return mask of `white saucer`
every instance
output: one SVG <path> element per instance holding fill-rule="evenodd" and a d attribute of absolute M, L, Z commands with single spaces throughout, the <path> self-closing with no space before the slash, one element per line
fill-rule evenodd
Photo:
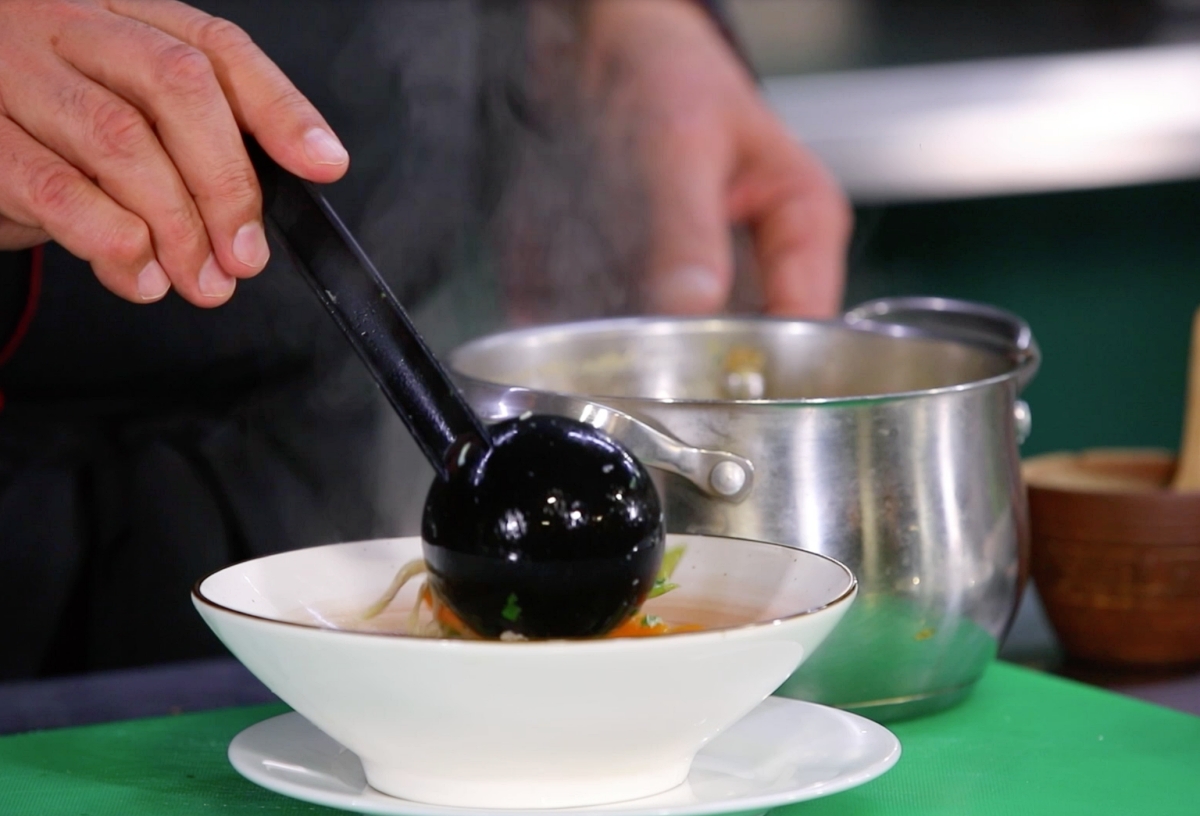
<path fill-rule="evenodd" d="M 889 730 L 865 718 L 824 706 L 771 696 L 752 712 L 716 738 L 697 755 L 687 780 L 676 788 L 654 796 L 613 804 L 581 808 L 498 811 L 510 816 L 544 816 L 549 813 L 616 814 L 623 816 L 701 816 L 705 814 L 760 814 L 778 806 L 829 795 L 864 783 L 886 772 L 900 758 L 900 743 Z M 497 812 L 426 804 L 390 797 L 368 786 L 358 758 L 295 712 L 261 722 L 236 735 L 227 752 L 234 768 L 249 780 L 268 789 L 307 802 L 361 813 L 403 816 L 491 816 Z"/>

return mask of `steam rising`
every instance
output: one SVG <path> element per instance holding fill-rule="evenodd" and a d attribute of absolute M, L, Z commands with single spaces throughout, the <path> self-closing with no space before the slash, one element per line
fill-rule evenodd
<path fill-rule="evenodd" d="M 455 325 L 445 344 L 507 324 L 564 320 L 633 312 L 637 309 L 638 272 L 646 253 L 645 206 L 630 151 L 603 149 L 602 138 L 611 139 L 600 107 L 580 93 L 583 27 L 578 4 L 564 0 L 532 2 L 437 0 L 436 2 L 374 3 L 333 63 L 333 88 L 347 108 L 391 105 L 397 112 L 375 118 L 382 138 L 352 133 L 351 151 L 357 166 L 387 168 L 382 175 L 346 183 L 345 208 L 359 211 L 359 232 L 366 248 L 408 306 L 425 305 L 437 290 L 453 291 L 453 315 L 438 315 Z"/>

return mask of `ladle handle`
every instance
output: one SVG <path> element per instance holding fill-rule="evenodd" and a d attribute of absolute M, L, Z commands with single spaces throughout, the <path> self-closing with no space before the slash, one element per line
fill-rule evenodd
<path fill-rule="evenodd" d="M 297 177 L 277 165 L 252 139 L 246 138 L 247 148 L 262 188 L 266 226 L 275 239 L 287 249 L 296 267 L 346 336 L 439 475 L 445 478 L 454 451 L 465 441 L 477 442 L 479 451 L 491 445 L 487 431 L 420 336 L 389 287 L 315 185 Z"/>

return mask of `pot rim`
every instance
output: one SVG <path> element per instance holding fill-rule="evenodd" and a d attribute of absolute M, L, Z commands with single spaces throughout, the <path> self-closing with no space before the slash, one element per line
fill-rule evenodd
<path fill-rule="evenodd" d="M 1007 355 L 960 340 L 941 336 L 909 327 L 890 326 L 886 332 L 837 319 L 815 320 L 769 316 L 699 316 L 693 317 L 634 316 L 556 323 L 507 330 L 478 337 L 456 347 L 447 357 L 447 363 L 454 377 L 466 382 L 488 387 L 517 388 L 531 392 L 598 402 L 613 400 L 629 404 L 652 405 L 678 405 L 682 407 L 747 406 L 775 407 L 845 405 L 899 401 L 961 393 L 989 387 L 1010 380 L 1019 381 L 1022 374 L 1038 365 L 1037 356 L 1015 353 Z M 464 373 L 457 366 L 460 355 L 517 341 L 523 338 L 558 333 L 575 336 L 614 329 L 675 326 L 681 324 L 744 325 L 749 326 L 765 324 L 790 325 L 809 331 L 820 329 L 865 333 L 901 342 L 920 341 L 967 347 L 1008 360 L 1012 366 L 1009 371 L 983 379 L 932 388 L 837 397 L 804 397 L 777 399 L 731 399 L 652 397 L 580 392 L 531 387 L 517 383 L 486 379 Z"/>

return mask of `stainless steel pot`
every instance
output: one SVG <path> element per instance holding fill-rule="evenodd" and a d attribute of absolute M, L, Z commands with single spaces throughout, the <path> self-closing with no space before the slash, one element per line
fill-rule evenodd
<path fill-rule="evenodd" d="M 535 410 L 581 418 L 623 440 L 655 473 L 665 497 L 668 530 L 766 540 L 820 552 L 848 564 L 860 581 L 860 599 L 830 639 L 777 693 L 859 711 L 878 720 L 892 720 L 942 709 L 964 699 L 996 651 L 1014 615 L 1026 575 L 1028 536 L 1027 511 L 1017 448 L 1029 429 L 1029 409 L 1017 396 L 1038 369 L 1039 352 L 1027 325 L 1010 313 L 980 304 L 929 298 L 871 301 L 830 322 L 750 318 L 631 318 L 542 327 L 488 336 L 457 349 L 448 359 L 471 404 L 491 421 Z"/>

